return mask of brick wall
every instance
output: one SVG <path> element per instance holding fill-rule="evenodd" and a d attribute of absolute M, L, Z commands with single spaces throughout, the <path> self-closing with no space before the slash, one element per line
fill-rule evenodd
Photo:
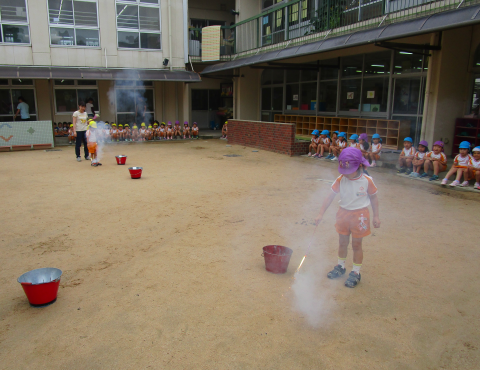
<path fill-rule="evenodd" d="M 308 151 L 309 142 L 299 142 L 295 141 L 295 124 L 287 123 L 260 122 L 256 121 L 233 120 L 228 120 L 228 143 L 246 146 L 274 152 L 291 156 L 306 154 Z"/>

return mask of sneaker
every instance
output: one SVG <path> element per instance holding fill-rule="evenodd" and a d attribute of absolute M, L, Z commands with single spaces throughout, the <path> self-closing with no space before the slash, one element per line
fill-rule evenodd
<path fill-rule="evenodd" d="M 450 184 L 451 187 L 455 187 L 461 184 L 460 183 L 458 180 L 456 180 L 454 181 Z"/>
<path fill-rule="evenodd" d="M 99 166 L 103 165 L 99 162 L 97 162 L 95 163 Z"/>
<path fill-rule="evenodd" d="M 408 175 L 411 177 L 415 177 L 416 172 L 415 174 L 415 172 L 410 172 Z"/>
<path fill-rule="evenodd" d="M 480 190 L 480 183 L 475 183 L 473 188 L 479 190 Z"/>
<path fill-rule="evenodd" d="M 407 175 L 411 175 L 409 174 L 413 171 L 412 170 L 408 168 L 405 170 L 405 174 Z"/>
<path fill-rule="evenodd" d="M 467 187 L 469 185 L 469 181 L 465 181 L 461 183 L 462 188 L 463 187 Z"/>
<path fill-rule="evenodd" d="M 310 151 L 308 154 L 308 157 L 311 157 L 312 155 Z"/>
<path fill-rule="evenodd" d="M 334 157 L 330 160 L 333 161 L 338 161 L 338 158 L 336 156 L 332 156 Z"/>
<path fill-rule="evenodd" d="M 372 163 L 370 167 L 375 167 L 378 165 L 376 163 Z"/>
<path fill-rule="evenodd" d="M 77 162 L 81 162 L 81 157 L 78 157 L 76 158 Z"/>
<path fill-rule="evenodd" d="M 421 176 L 419 175 L 421 174 L 414 172 L 412 173 L 414 178 L 418 178 Z"/>
<path fill-rule="evenodd" d="M 311 157 L 316 158 L 318 157 L 318 154 L 316 153 Z"/>
<path fill-rule="evenodd" d="M 350 288 L 354 288 L 360 281 L 361 279 L 361 274 L 358 273 L 358 274 L 353 271 L 351 271 L 348 278 L 345 283 L 345 286 Z"/>
<path fill-rule="evenodd" d="M 437 175 L 432 175 L 434 176 L 430 177 L 429 181 L 435 181 L 439 179 L 439 176 Z"/>
<path fill-rule="evenodd" d="M 86 159 L 84 160 L 90 160 L 91 159 L 90 156 L 88 156 L 84 158 Z"/>
<path fill-rule="evenodd" d="M 333 269 L 333 270 L 328 273 L 327 276 L 330 279 L 334 279 L 339 277 L 346 273 L 346 269 L 344 268 L 340 265 L 336 265 Z"/>
<path fill-rule="evenodd" d="M 98 164 L 96 162 L 92 162 L 91 165 L 92 166 L 96 167 Z"/>
<path fill-rule="evenodd" d="M 449 181 L 445 178 L 444 178 L 441 183 L 441 185 L 447 185 L 447 181 Z"/>
<path fill-rule="evenodd" d="M 319 159 L 325 157 L 322 155 L 317 155 L 318 160 Z"/>
<path fill-rule="evenodd" d="M 426 177 L 429 175 L 425 172 L 423 173 L 418 177 L 422 178 Z"/>
<path fill-rule="evenodd" d="M 328 160 L 331 159 L 332 157 L 332 156 L 330 153 L 327 157 L 324 158 Z"/>
<path fill-rule="evenodd" d="M 399 167 L 401 168 L 396 172 L 399 173 L 403 173 L 407 170 L 403 167 Z"/>

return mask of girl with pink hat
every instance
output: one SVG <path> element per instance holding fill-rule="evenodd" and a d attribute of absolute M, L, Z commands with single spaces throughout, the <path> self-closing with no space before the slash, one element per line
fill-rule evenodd
<path fill-rule="evenodd" d="M 419 178 L 427 177 L 429 169 L 432 168 L 433 170 L 433 174 L 428 181 L 435 181 L 439 179 L 438 173 L 446 171 L 447 167 L 447 158 L 444 152 L 444 143 L 441 141 L 436 141 L 433 145 L 432 151 L 431 151 L 425 155 L 424 169 L 424 173 Z"/>
<path fill-rule="evenodd" d="M 429 150 L 428 149 L 428 142 L 424 140 L 423 140 L 419 142 L 419 145 L 417 151 L 415 152 L 413 160 L 412 159 L 413 170 L 410 174 L 410 176 L 416 178 L 416 177 L 420 177 L 420 170 L 421 170 L 423 166 L 425 161 L 425 157 Z"/>
<path fill-rule="evenodd" d="M 171 121 L 168 121 L 167 126 L 166 132 L 167 140 L 171 140 L 173 135 L 173 130 Z"/>
<path fill-rule="evenodd" d="M 315 220 L 316 226 L 320 223 L 325 213 L 337 194 L 340 194 L 340 207 L 336 216 L 336 230 L 339 235 L 338 264 L 326 276 L 331 279 L 338 278 L 345 274 L 346 270 L 345 265 L 351 234 L 352 238 L 353 260 L 353 268 L 344 285 L 353 289 L 361 280 L 360 270 L 363 262 L 363 253 L 362 246 L 363 238 L 370 235 L 370 215 L 368 207 L 371 203 L 373 211 L 373 224 L 375 228 L 380 228 L 379 210 L 377 194 L 377 188 L 371 178 L 363 173 L 363 169 L 370 166 L 368 162 L 363 156 L 361 150 L 351 147 L 344 149 L 340 154 L 338 159 L 339 163 L 338 170 L 340 175 L 332 185 L 332 192 L 324 201 L 320 209 L 320 213 Z"/>

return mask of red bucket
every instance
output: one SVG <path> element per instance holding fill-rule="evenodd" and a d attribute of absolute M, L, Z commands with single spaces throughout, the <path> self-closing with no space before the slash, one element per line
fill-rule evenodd
<path fill-rule="evenodd" d="M 23 274 L 17 280 L 22 286 L 31 306 L 44 306 L 55 302 L 57 298 L 57 295 L 62 272 L 61 270 L 54 268 L 39 268 L 41 269 L 36 269 Z"/>
<path fill-rule="evenodd" d="M 141 177 L 143 168 L 141 167 L 131 167 L 129 168 L 130 174 L 132 179 L 140 179 Z"/>
<path fill-rule="evenodd" d="M 126 163 L 127 156 L 123 155 L 118 155 L 117 157 L 116 155 L 116 160 L 118 165 L 125 165 Z"/>
<path fill-rule="evenodd" d="M 270 245 L 263 247 L 262 255 L 265 260 L 265 266 L 266 270 L 273 273 L 278 274 L 286 273 L 291 256 L 293 252 L 291 249 L 283 246 L 275 245 Z"/>

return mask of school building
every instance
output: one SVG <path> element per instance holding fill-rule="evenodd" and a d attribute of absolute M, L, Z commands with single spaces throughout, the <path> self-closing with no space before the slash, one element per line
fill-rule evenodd
<path fill-rule="evenodd" d="M 480 0 L 221 0 L 0 0 L 0 122 L 12 121 L 19 96 L 23 96 L 29 105 L 32 119 L 38 121 L 69 122 L 79 99 L 92 99 L 103 120 L 130 124 L 145 104 L 147 120 L 198 122 L 200 128 L 219 127 L 227 119 L 295 124 L 295 135 L 307 135 L 312 127 L 353 132 L 379 133 L 391 148 L 400 147 L 403 134 L 411 136 L 415 142 L 444 140 L 447 154 L 455 153 L 459 142 L 465 140 L 480 146 L 480 122 L 474 119 L 457 120 L 465 116 L 478 117 L 480 91 Z"/>

